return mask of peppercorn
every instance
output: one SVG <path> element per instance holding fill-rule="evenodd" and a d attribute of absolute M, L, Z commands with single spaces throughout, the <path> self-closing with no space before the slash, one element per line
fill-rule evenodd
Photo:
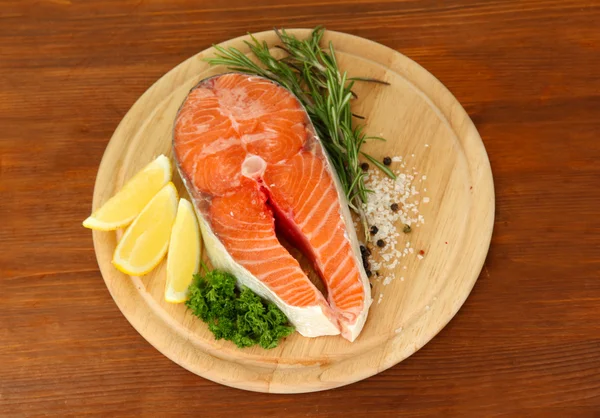
<path fill-rule="evenodd" d="M 391 206 L 391 210 L 395 212 L 397 212 L 399 209 L 399 205 L 397 203 L 393 203 Z"/>
<path fill-rule="evenodd" d="M 369 168 L 369 164 L 365 162 L 361 164 L 361 168 L 363 171 L 367 171 Z"/>
<path fill-rule="evenodd" d="M 361 255 L 362 254 L 366 254 L 367 248 L 365 246 L 361 245 L 360 248 Z"/>
<path fill-rule="evenodd" d="M 376 243 L 378 247 L 383 248 L 385 245 L 385 241 L 381 239 L 378 239 Z"/>
<path fill-rule="evenodd" d="M 370 231 L 371 235 L 375 235 L 379 231 L 378 229 L 374 224 L 372 227 L 371 225 Z"/>
<path fill-rule="evenodd" d="M 403 232 L 408 234 L 409 233 L 412 231 L 411 227 L 409 227 L 411 226 L 406 224 L 403 229 Z"/>
<path fill-rule="evenodd" d="M 392 160 L 391 159 L 390 157 L 385 157 L 383 160 L 384 165 L 388 166 L 391 165 Z"/>

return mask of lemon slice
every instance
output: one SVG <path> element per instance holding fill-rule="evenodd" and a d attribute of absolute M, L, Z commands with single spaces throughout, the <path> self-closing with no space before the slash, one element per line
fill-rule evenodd
<path fill-rule="evenodd" d="M 165 290 L 165 301 L 173 303 L 182 303 L 187 299 L 188 293 L 188 288 L 192 281 L 194 274 L 198 272 L 200 260 L 200 234 L 197 220 L 191 203 L 187 200 L 182 198 L 179 202 L 176 219 L 172 230 L 167 259 L 167 278 Z"/>
<path fill-rule="evenodd" d="M 144 275 L 153 269 L 163 258 L 167 250 L 174 221 L 176 217 L 178 197 L 177 191 L 174 184 L 170 182 L 161 189 L 143 209 L 140 214 L 128 228 L 116 247 L 113 257 L 113 265 L 122 272 L 131 275 Z"/>
<path fill-rule="evenodd" d="M 118 193 L 110 199 L 83 222 L 83 226 L 90 229 L 106 231 L 113 230 L 126 226 L 132 222 L 135 218 L 155 195 L 160 190 L 171 180 L 172 172 L 170 160 L 165 155 L 161 155 L 149 164 L 128 181 Z"/>

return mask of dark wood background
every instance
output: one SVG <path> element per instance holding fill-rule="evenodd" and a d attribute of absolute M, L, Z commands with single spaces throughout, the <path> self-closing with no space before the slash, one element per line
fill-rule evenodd
<path fill-rule="evenodd" d="M 56 0 L 52 1 L 0 1 L 0 416 L 160 416 L 192 414 L 198 416 L 450 416 L 528 416 L 551 417 L 600 416 L 600 2 L 551 0 L 540 1 L 280 0 L 183 1 Z M 366 381 L 328 392 L 290 396 L 256 394 L 220 386 L 189 373 L 161 355 L 133 330 L 114 304 L 98 271 L 90 232 L 80 225 L 89 212 L 97 167 L 112 132 L 135 100 L 156 80 L 181 61 L 213 44 L 248 32 L 278 27 L 312 27 L 318 24 L 375 40 L 406 54 L 438 77 L 467 109 L 485 142 L 494 172 L 497 197 L 496 223 L 490 253 L 476 287 L 459 314 L 434 340 L 406 361 Z"/>

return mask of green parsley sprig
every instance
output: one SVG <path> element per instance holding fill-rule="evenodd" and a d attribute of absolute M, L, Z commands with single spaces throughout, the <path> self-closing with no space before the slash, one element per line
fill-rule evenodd
<path fill-rule="evenodd" d="M 271 302 L 266 303 L 257 295 L 249 289 L 244 287 L 240 292 L 235 288 L 236 280 L 234 276 L 221 270 L 215 270 L 209 271 L 205 269 L 205 275 L 195 275 L 195 279 L 190 288 L 190 293 L 186 305 L 194 314 L 208 324 L 210 330 L 217 340 L 222 339 L 231 341 L 241 348 L 253 346 L 257 344 L 266 349 L 274 348 L 279 344 L 280 340 L 294 332 L 294 328 L 288 324 L 288 319 L 278 307 Z"/>

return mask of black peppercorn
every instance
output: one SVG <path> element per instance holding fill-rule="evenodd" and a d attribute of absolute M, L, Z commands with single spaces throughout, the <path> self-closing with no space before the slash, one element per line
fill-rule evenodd
<path fill-rule="evenodd" d="M 390 157 L 385 157 L 383 160 L 384 165 L 388 166 L 391 165 L 392 160 L 391 159 Z"/>
<path fill-rule="evenodd" d="M 381 239 L 379 239 L 379 241 L 378 239 L 376 243 L 377 245 L 377 246 L 381 248 L 385 246 L 385 241 Z"/>
<path fill-rule="evenodd" d="M 363 171 L 367 171 L 369 168 L 369 164 L 365 162 L 361 164 L 361 168 Z"/>
<path fill-rule="evenodd" d="M 406 224 L 403 229 L 403 232 L 408 234 L 409 233 L 412 231 L 411 227 L 409 227 L 411 226 Z"/>
<path fill-rule="evenodd" d="M 395 212 L 397 212 L 399 209 L 399 205 L 397 203 L 393 203 L 391 206 L 391 210 Z"/>
<path fill-rule="evenodd" d="M 370 231 L 371 235 L 375 235 L 379 231 L 377 227 L 373 225 L 372 227 L 371 225 Z"/>

